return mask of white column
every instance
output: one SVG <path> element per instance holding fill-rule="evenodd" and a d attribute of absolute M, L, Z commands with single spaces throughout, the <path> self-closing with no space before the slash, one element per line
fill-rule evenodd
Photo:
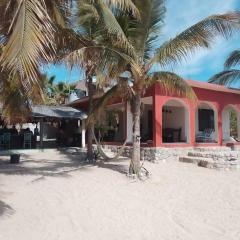
<path fill-rule="evenodd" d="M 43 120 L 41 117 L 40 122 L 40 148 L 43 148 L 43 130 L 44 132 L 43 127 Z"/>
<path fill-rule="evenodd" d="M 81 131 L 82 135 L 82 139 L 81 143 L 82 143 L 81 147 L 84 148 L 85 148 L 86 145 L 85 140 L 86 131 L 85 120 L 82 120 L 81 123 L 82 133 Z"/>
<path fill-rule="evenodd" d="M 127 132 L 127 142 L 131 143 L 133 140 L 133 116 L 131 111 L 131 107 L 129 103 L 127 103 L 127 109 L 126 113 L 127 123 L 126 122 L 127 126 L 126 125 Z"/>
<path fill-rule="evenodd" d="M 189 132 L 190 130 L 189 125 L 190 127 L 189 120 L 190 116 L 189 109 L 187 109 L 184 105 L 184 114 L 185 120 L 184 124 L 185 124 L 183 128 L 184 129 L 186 142 L 189 143 L 190 141 L 190 132 Z"/>
<path fill-rule="evenodd" d="M 217 142 L 221 141 L 219 139 L 219 126 L 218 121 L 220 120 L 218 120 L 221 116 L 222 112 L 218 112 L 221 110 L 213 109 L 214 113 L 214 121 L 215 127 L 214 125 L 215 129 L 215 141 Z"/>
<path fill-rule="evenodd" d="M 222 128 L 223 136 L 223 140 L 228 141 L 230 138 L 230 113 L 228 109 L 224 109 L 222 112 Z"/>

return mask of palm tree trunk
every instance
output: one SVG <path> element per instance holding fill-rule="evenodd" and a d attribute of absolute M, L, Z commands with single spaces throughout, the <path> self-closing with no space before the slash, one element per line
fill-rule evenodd
<path fill-rule="evenodd" d="M 133 118 L 133 146 L 132 157 L 130 166 L 129 171 L 130 174 L 137 174 L 138 176 L 140 169 L 140 128 L 140 124 L 141 106 L 141 95 L 139 91 L 135 96 L 133 100 L 132 106 Z"/>
<path fill-rule="evenodd" d="M 87 130 L 87 158 L 90 163 L 92 163 L 94 159 L 93 148 L 92 144 L 93 140 L 93 135 L 94 125 L 91 121 L 88 125 Z M 86 73 L 87 79 L 88 92 L 89 102 L 88 111 L 89 113 L 92 112 L 93 107 L 93 103 L 94 87 L 92 79 L 92 76 L 91 76 L 87 74 Z"/>

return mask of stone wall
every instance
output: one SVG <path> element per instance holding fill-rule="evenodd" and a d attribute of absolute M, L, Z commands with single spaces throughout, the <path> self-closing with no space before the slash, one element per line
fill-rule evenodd
<path fill-rule="evenodd" d="M 181 156 L 187 155 L 187 154 L 192 151 L 206 152 L 210 151 L 213 152 L 220 152 L 228 151 L 231 149 L 228 147 L 222 147 L 216 146 L 218 147 L 195 147 L 197 148 L 191 147 L 168 148 L 160 147 L 142 147 L 141 150 L 141 160 L 144 160 L 152 162 L 159 161 L 164 161 L 168 159 L 171 159 L 178 160 L 178 157 Z M 111 152 L 117 152 L 121 147 L 122 146 L 110 145 L 104 145 L 103 148 L 106 152 L 110 151 Z M 130 146 L 126 146 L 123 152 L 123 156 L 127 157 L 131 157 L 132 153 L 132 147 Z"/>

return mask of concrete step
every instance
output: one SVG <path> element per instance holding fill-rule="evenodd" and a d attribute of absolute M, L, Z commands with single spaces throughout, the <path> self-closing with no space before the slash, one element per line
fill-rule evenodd
<path fill-rule="evenodd" d="M 213 164 L 213 160 L 211 159 L 206 159 L 201 157 L 191 156 L 183 156 L 178 158 L 180 162 L 191 163 L 195 164 L 199 166 L 203 166 L 208 168 L 212 168 Z"/>
<path fill-rule="evenodd" d="M 207 158 L 211 158 L 216 160 L 219 159 L 227 160 L 234 159 L 240 159 L 240 152 L 238 151 L 223 151 L 215 152 L 209 151 L 201 152 L 195 151 L 191 151 L 186 155 L 193 157 Z"/>
<path fill-rule="evenodd" d="M 213 159 L 209 158 L 198 157 L 192 156 L 183 156 L 178 158 L 180 162 L 191 163 L 195 164 L 198 166 L 212 169 L 223 170 L 240 170 L 240 162 L 239 160 L 229 161 L 220 160 L 218 161 L 214 161 Z"/>
<path fill-rule="evenodd" d="M 194 147 L 193 150 L 199 152 L 209 152 L 209 151 L 213 152 L 217 152 L 222 151 L 220 152 L 227 151 L 231 151 L 231 148 L 230 147 L 222 146 L 215 146 L 213 147 Z"/>

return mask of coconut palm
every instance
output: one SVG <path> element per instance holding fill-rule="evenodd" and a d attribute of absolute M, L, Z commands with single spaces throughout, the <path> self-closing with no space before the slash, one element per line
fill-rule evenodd
<path fill-rule="evenodd" d="M 16 90 L 23 89 L 19 96 L 24 96 L 25 107 L 29 108 L 29 102 L 42 102 L 43 98 L 42 89 L 42 79 L 39 70 L 40 66 L 53 61 L 57 61 L 67 53 L 69 53 L 69 49 L 74 50 L 81 49 L 80 54 L 84 53 L 84 66 L 80 62 L 81 67 L 85 67 L 90 93 L 90 103 L 93 89 L 91 82 L 95 63 L 91 63 L 87 58 L 88 54 L 94 55 L 93 53 L 95 44 L 92 44 L 92 38 L 96 39 L 94 35 L 87 39 L 69 27 L 72 20 L 67 18 L 75 11 L 75 7 L 85 3 L 83 1 L 73 0 L 2 0 L 0 3 L 0 11 L 5 14 L 0 15 L 0 49 L 4 49 L 0 54 L 0 65 L 7 74 L 6 81 L 18 81 L 16 84 L 22 88 L 8 88 L 14 95 Z M 101 28 L 100 32 L 112 37 L 118 46 L 129 46 L 129 45 L 119 25 L 115 19 L 111 9 L 119 9 L 129 12 L 131 11 L 134 16 L 138 17 L 138 11 L 131 0 L 88 0 L 81 10 L 87 9 L 87 18 L 95 21 Z M 88 146 L 90 159 L 93 158 L 91 139 L 91 131 L 88 131 L 89 137 L 89 142 Z M 9 104 L 3 106 L 8 109 L 3 113 L 13 112 Z M 31 89 L 39 90 L 39 94 L 31 94 Z M 14 113 L 10 116 L 4 115 L 6 117 L 13 119 Z M 99 54 L 95 54 L 95 60 L 99 56 Z M 23 116 L 27 116 L 24 112 Z M 102 35 L 99 32 L 98 36 Z"/>
<path fill-rule="evenodd" d="M 66 104 L 70 93 L 71 93 L 71 91 L 75 90 L 76 84 L 72 83 L 70 84 L 63 82 L 58 82 L 57 84 L 53 84 L 53 87 L 52 96 L 55 100 L 58 105 Z"/>
<path fill-rule="evenodd" d="M 158 83 L 165 89 L 179 94 L 183 96 L 194 98 L 194 93 L 184 80 L 179 76 L 172 72 L 164 71 L 167 66 L 177 64 L 200 48 L 209 48 L 214 38 L 219 35 L 224 37 L 229 38 L 235 30 L 239 30 L 240 26 L 239 23 L 240 15 L 237 11 L 221 15 L 212 15 L 190 27 L 172 39 L 159 46 L 165 12 L 165 7 L 164 0 L 155 0 L 137 1 L 134 2 L 140 13 L 139 21 L 131 14 L 124 13 L 120 11 L 116 12 L 115 15 L 126 36 L 132 47 L 133 54 L 129 56 L 129 61 L 121 59 L 112 65 L 107 74 L 110 78 L 116 77 L 116 73 L 127 71 L 132 75 L 128 81 L 132 83 L 127 86 L 132 96 L 133 130 L 133 152 L 130 167 L 130 172 L 138 175 L 140 168 L 140 119 L 141 97 L 145 90 L 153 84 Z M 108 101 L 108 99 L 116 95 L 119 90 L 118 83 L 98 101 L 97 108 Z M 153 71 L 153 66 L 157 64 L 159 71 Z"/>
<path fill-rule="evenodd" d="M 93 84 L 93 76 L 100 75 L 99 65 L 103 65 L 102 59 L 105 59 L 104 64 L 104 69 L 111 61 L 110 56 L 117 54 L 112 50 L 117 49 L 132 55 L 132 48 L 114 15 L 112 11 L 109 10 L 107 4 L 103 1 L 79 0 L 76 5 L 77 11 L 74 20 L 75 37 L 81 39 L 83 43 L 66 49 L 64 60 L 72 67 L 77 65 L 85 71 L 87 87 L 88 87 L 88 94 L 89 100 L 88 104 L 89 108 L 88 111 L 92 113 L 93 105 L 93 98 L 95 87 Z M 88 135 L 88 160 L 93 162 L 93 154 L 92 147 L 94 123 L 89 120 L 87 133 Z M 113 11 L 117 11 L 122 10 L 130 12 L 138 19 L 138 12 L 133 4 L 128 8 L 124 7 L 127 1 L 122 1 L 121 5 L 110 3 Z"/>
<path fill-rule="evenodd" d="M 22 92 L 20 96 L 25 95 L 27 101 L 34 102 L 43 102 L 42 85 L 42 80 L 39 68 L 44 65 L 50 62 L 56 61 L 56 53 L 63 51 L 70 46 L 78 45 L 86 46 L 84 39 L 75 38 L 72 30 L 68 28 L 70 22 L 68 17 L 74 9 L 75 5 L 78 0 L 0 0 L 0 7 L 1 14 L 0 19 L 0 63 L 1 71 L 7 72 L 5 81 L 17 81 L 16 85 L 21 86 Z M 111 12 L 110 8 L 117 6 L 122 9 L 130 10 L 134 13 L 136 9 L 131 0 L 94 0 L 90 2 L 94 5 L 97 2 L 99 2 L 99 11 L 103 20 L 107 22 L 108 16 Z M 107 28 L 108 32 L 114 34 L 124 43 L 124 39 L 117 33 L 112 25 L 108 23 Z M 32 89 L 38 89 L 39 94 L 32 94 Z"/>
<path fill-rule="evenodd" d="M 58 33 L 56 30 L 58 26 L 62 26 L 65 20 L 63 12 L 65 8 L 61 7 L 63 3 L 67 4 L 67 1 L 55 0 L 50 1 L 40 0 L 1 0 L 0 5 L 1 16 L 0 17 L 0 43 L 2 50 L 0 53 L 0 65 L 1 71 L 6 73 L 4 78 L 1 78 L 2 86 L 4 86 L 1 90 L 6 91 L 5 87 L 8 86 L 8 95 L 4 94 L 2 95 L 3 107 L 5 110 L 3 116 L 6 118 L 14 120 L 14 108 L 11 107 L 19 104 L 29 111 L 31 103 L 42 103 L 44 98 L 42 87 L 43 87 L 42 76 L 39 70 L 41 66 L 53 60 L 55 56 L 55 51 L 56 47 L 54 43 L 55 37 Z M 8 96 L 18 96 L 18 98 L 22 98 L 22 101 L 16 101 L 15 104 L 7 104 L 9 101 L 5 101 L 4 97 L 8 98 Z M 26 110 L 22 112 L 23 117 L 26 116 Z M 9 98 L 11 102 L 15 98 Z M 20 114 L 18 109 L 16 113 Z"/>
<path fill-rule="evenodd" d="M 45 74 L 42 75 L 43 81 L 43 86 L 42 86 L 44 97 L 44 104 L 51 105 L 57 105 L 66 104 L 70 93 L 75 90 L 76 84 L 74 83 L 69 83 L 61 81 L 57 83 L 55 83 L 55 76 L 53 76 L 49 77 Z"/>
<path fill-rule="evenodd" d="M 223 71 L 214 75 L 214 76 L 209 79 L 209 82 L 224 85 L 230 86 L 234 83 L 238 83 L 240 80 L 240 50 L 234 50 L 229 56 L 225 62 Z"/>

